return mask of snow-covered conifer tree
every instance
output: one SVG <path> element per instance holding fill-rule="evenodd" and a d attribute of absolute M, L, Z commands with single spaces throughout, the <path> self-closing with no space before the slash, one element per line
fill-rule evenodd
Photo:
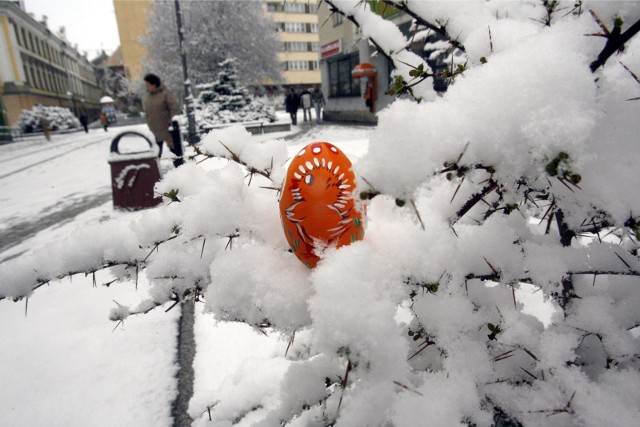
<path fill-rule="evenodd" d="M 230 58 L 220 63 L 216 81 L 197 85 L 198 95 L 195 104 L 195 118 L 201 132 L 206 132 L 214 126 L 219 124 L 241 122 L 262 121 L 275 122 L 275 113 L 273 109 L 253 97 L 245 86 L 239 84 L 237 67 L 235 58 Z"/>

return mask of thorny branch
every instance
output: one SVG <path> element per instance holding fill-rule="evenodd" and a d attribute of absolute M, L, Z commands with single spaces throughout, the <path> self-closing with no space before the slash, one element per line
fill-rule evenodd
<path fill-rule="evenodd" d="M 606 61 L 616 52 L 624 49 L 624 44 L 627 42 L 640 31 L 640 19 L 636 22 L 623 33 L 621 29 L 621 23 L 616 23 L 612 31 L 610 31 L 591 9 L 590 12 L 603 31 L 603 34 L 594 34 L 594 35 L 606 38 L 606 42 L 604 48 L 599 54 L 596 60 L 590 64 L 590 69 L 593 73 L 600 67 L 605 65 Z"/>
<path fill-rule="evenodd" d="M 203 152 L 199 147 L 194 147 L 196 152 L 196 156 L 201 155 L 205 157 L 201 162 L 207 159 L 219 157 L 229 160 L 231 160 L 243 166 L 248 170 L 250 179 L 249 184 L 251 183 L 251 180 L 254 174 L 260 175 L 272 181 L 271 175 L 271 171 L 273 167 L 273 161 L 271 165 L 271 169 L 262 170 L 254 167 L 248 164 L 241 159 L 239 155 L 238 155 L 222 142 L 220 141 L 218 142 L 230 153 L 230 157 L 220 156 L 214 155 L 207 153 Z"/>
<path fill-rule="evenodd" d="M 398 10 L 403 12 L 410 16 L 419 24 L 431 30 L 445 38 L 452 46 L 464 52 L 466 48 L 460 42 L 449 34 L 445 25 L 440 25 L 429 22 L 409 8 L 408 2 L 393 0 L 381 0 L 381 2 L 397 9 Z"/>

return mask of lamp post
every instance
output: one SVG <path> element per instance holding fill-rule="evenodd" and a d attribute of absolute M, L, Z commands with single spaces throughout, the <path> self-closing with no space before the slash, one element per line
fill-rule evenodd
<path fill-rule="evenodd" d="M 175 7 L 177 27 L 178 32 L 179 48 L 181 56 L 183 74 L 184 88 L 184 92 L 188 125 L 188 143 L 192 145 L 196 144 L 199 140 L 195 127 L 194 107 L 193 104 L 194 100 L 191 88 L 191 83 L 188 77 L 188 71 L 186 53 L 184 47 L 184 38 L 183 33 L 182 18 L 180 9 L 179 0 L 175 0 Z"/>

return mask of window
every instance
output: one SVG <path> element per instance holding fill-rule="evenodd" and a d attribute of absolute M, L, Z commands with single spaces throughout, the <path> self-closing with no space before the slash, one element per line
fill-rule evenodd
<path fill-rule="evenodd" d="M 270 2 L 268 3 L 267 4 L 267 11 L 270 12 L 276 12 L 280 11 L 280 8 L 278 3 L 274 3 Z"/>
<path fill-rule="evenodd" d="M 285 51 L 292 52 L 302 52 L 307 51 L 307 43 L 305 42 L 285 42 Z"/>
<path fill-rule="evenodd" d="M 318 24 L 316 23 L 311 23 L 309 26 L 309 32 L 314 33 L 318 33 Z"/>
<path fill-rule="evenodd" d="M 305 13 L 305 4 L 301 3 L 293 3 L 289 1 L 284 3 L 284 10 L 285 12 L 294 13 Z"/>
<path fill-rule="evenodd" d="M 319 43 L 315 42 L 284 42 L 284 50 L 288 52 L 317 52 L 319 49 Z"/>
<path fill-rule="evenodd" d="M 344 18 L 342 14 L 337 13 L 333 13 L 332 15 L 332 19 L 333 25 L 334 27 L 342 24 L 344 20 Z"/>
<path fill-rule="evenodd" d="M 303 33 L 306 32 L 306 27 L 304 23 L 294 22 L 286 22 L 285 25 L 285 32 Z"/>
<path fill-rule="evenodd" d="M 359 62 L 359 57 L 357 53 L 330 61 L 328 61 L 329 77 L 329 97 L 348 96 L 360 96 L 360 87 L 359 82 L 351 77 L 351 71 Z"/>
<path fill-rule="evenodd" d="M 309 61 L 287 61 L 285 70 L 288 71 L 304 71 L 309 70 Z"/>
<path fill-rule="evenodd" d="M 315 4 L 309 4 L 308 7 L 308 13 L 312 14 L 316 14 L 318 6 Z"/>

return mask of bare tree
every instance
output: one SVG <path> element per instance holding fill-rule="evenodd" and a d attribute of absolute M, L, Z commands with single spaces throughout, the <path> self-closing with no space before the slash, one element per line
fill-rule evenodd
<path fill-rule="evenodd" d="M 280 67 L 276 57 L 277 43 L 273 22 L 263 13 L 261 1 L 189 1 L 180 3 L 183 19 L 185 47 L 187 54 L 190 78 L 193 84 L 207 83 L 214 79 L 218 71 L 218 65 L 230 56 L 237 59 L 240 81 L 245 84 L 261 83 L 267 80 L 280 81 Z M 157 73 L 177 93 L 181 93 L 182 75 L 173 1 L 158 1 L 153 4 L 152 12 L 148 20 L 148 31 L 142 40 L 148 51 L 144 67 L 145 71 Z"/>

